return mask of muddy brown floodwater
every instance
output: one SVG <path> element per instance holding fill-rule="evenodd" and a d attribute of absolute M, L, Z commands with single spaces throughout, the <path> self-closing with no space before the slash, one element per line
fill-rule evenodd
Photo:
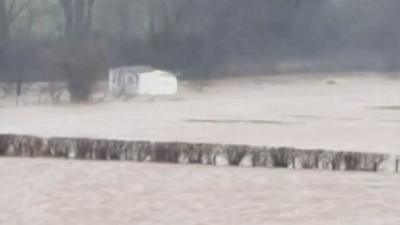
<path fill-rule="evenodd" d="M 374 152 L 400 154 L 400 140 L 397 136 L 400 132 L 400 79 L 387 79 L 381 74 L 333 74 L 320 76 L 335 80 L 336 85 L 327 85 L 324 78 L 312 78 L 303 75 L 262 77 L 256 79 L 251 77 L 219 80 L 213 81 L 201 92 L 194 91 L 183 81 L 178 96 L 153 98 L 145 97 L 137 97 L 127 101 L 112 98 L 96 104 L 82 104 L 38 105 L 36 95 L 31 94 L 20 99 L 27 104 L 15 108 L 15 98 L 0 98 L 0 134 L 21 134 L 45 137 L 77 137 L 125 140 L 139 140 L 164 142 L 213 143 L 281 147 L 293 147 L 305 149 L 329 149 L 339 151 Z"/>
<path fill-rule="evenodd" d="M 378 224 L 393 225 L 400 225 L 400 179 L 399 175 L 341 172 L 308 171 L 223 167 L 214 167 L 190 165 L 148 164 L 139 164 L 128 162 L 75 161 L 61 160 L 1 158 L 0 163 L 0 224 L 14 225 L 71 225 L 107 225 L 111 224 L 128 225 L 134 224 L 169 225 L 225 224 L 322 225 L 374 225 Z"/>

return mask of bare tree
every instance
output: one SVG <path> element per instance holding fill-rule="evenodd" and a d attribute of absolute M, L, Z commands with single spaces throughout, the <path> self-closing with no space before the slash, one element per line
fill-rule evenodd
<path fill-rule="evenodd" d="M 89 34 L 90 32 L 92 21 L 92 13 L 95 0 L 60 0 L 61 5 L 64 13 L 65 23 L 65 36 L 68 38 L 80 38 Z"/>
<path fill-rule="evenodd" d="M 22 13 L 30 6 L 31 2 L 31 0 L 0 0 L 0 45 L 3 44 L 3 45 L 8 44 L 10 37 L 11 26 Z"/>
<path fill-rule="evenodd" d="M 68 84 L 68 90 L 72 100 L 77 102 L 86 101 L 90 98 L 92 88 L 97 79 L 106 73 L 107 69 L 107 54 L 105 42 L 99 37 L 91 35 L 92 11 L 95 1 L 93 0 L 59 0 L 64 13 L 65 23 L 65 39 L 62 45 L 60 45 L 61 55 L 62 60 L 60 64 L 63 76 L 66 80 Z"/>
<path fill-rule="evenodd" d="M 10 40 L 11 26 L 22 13 L 27 9 L 31 2 L 30 0 L 0 0 L 0 62 L 6 62 L 7 53 L 10 44 Z"/>
<path fill-rule="evenodd" d="M 23 12 L 30 6 L 31 2 L 30 0 L 19 0 L 21 1 L 13 0 L 8 1 L 6 0 L 0 0 L 0 68 L 6 72 L 6 76 L 10 82 L 10 80 L 16 83 L 16 87 L 15 89 L 17 97 L 17 106 L 18 104 L 18 98 L 21 93 L 23 79 L 23 75 L 25 71 L 25 54 L 21 54 L 21 52 L 19 48 L 15 46 L 11 46 L 10 40 L 11 28 L 12 25 Z"/>
<path fill-rule="evenodd" d="M 0 0 L 0 46 L 1 50 L 8 42 L 9 38 L 9 28 L 8 15 L 6 7 L 6 3 L 5 0 Z"/>

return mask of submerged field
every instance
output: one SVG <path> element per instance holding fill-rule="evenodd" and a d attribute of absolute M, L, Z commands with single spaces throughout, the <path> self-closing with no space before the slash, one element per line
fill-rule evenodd
<path fill-rule="evenodd" d="M 0 224 L 33 224 L 37 225 L 66 224 L 98 225 L 107 224 L 147 224 L 151 225 L 200 224 L 250 224 L 353 225 L 400 224 L 398 213 L 400 199 L 398 175 L 365 173 L 255 168 L 213 167 L 197 165 L 174 165 L 146 163 L 33 159 L 0 158 Z M 142 97 L 126 100 L 107 97 L 102 102 L 74 105 L 64 102 L 58 105 L 38 104 L 36 95 L 29 94 L 22 97 L 20 107 L 15 107 L 14 97 L 0 97 L 0 133 L 25 134 L 48 137 L 79 137 L 158 141 L 196 142 L 272 146 L 284 146 L 308 149 L 343 150 L 400 154 L 400 80 L 380 77 L 374 74 L 340 74 L 317 79 L 307 76 L 295 79 L 291 76 L 260 77 L 211 81 L 203 84 L 202 91 L 189 82 L 182 82 L 179 95 L 168 97 Z"/>
<path fill-rule="evenodd" d="M 63 102 L 59 105 L 44 104 L 38 105 L 36 96 L 27 94 L 21 98 L 22 105 L 16 109 L 14 99 L 9 97 L 0 99 L 0 133 L 29 134 L 49 137 L 56 136 L 84 137 L 141 140 L 244 144 L 268 146 L 283 146 L 310 149 L 320 149 L 400 153 L 400 140 L 397 136 L 400 132 L 400 79 L 390 79 L 378 74 L 342 74 L 326 75 L 318 79 L 311 76 L 280 76 L 217 80 L 204 83 L 201 91 L 196 89 L 192 83 L 181 82 L 180 92 L 177 96 L 165 97 L 140 97 L 127 100 L 107 98 L 103 101 L 89 104 L 73 105 Z"/>
<path fill-rule="evenodd" d="M 400 223 L 398 212 L 400 201 L 400 183 L 397 175 L 361 173 L 347 173 L 337 172 L 254 169 L 227 167 L 214 167 L 186 165 L 144 164 L 109 162 L 26 159 L 2 158 L 0 162 L 0 224 L 14 225 L 19 224 L 52 225 L 82 224 L 87 225 L 118 224 L 123 225 L 134 224 L 165 225 L 186 224 L 238 224 L 321 225 L 374 225 L 379 224 L 396 225 Z"/>

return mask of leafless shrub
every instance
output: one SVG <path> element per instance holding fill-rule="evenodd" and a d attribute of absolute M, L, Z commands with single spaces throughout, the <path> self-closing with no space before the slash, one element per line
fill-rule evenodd
<path fill-rule="evenodd" d="M 48 82 L 50 83 L 46 83 L 39 86 L 37 91 L 38 93 L 38 103 L 41 104 L 43 103 L 43 99 L 46 97 L 49 97 L 51 103 L 56 104 L 60 104 L 62 95 L 66 89 L 65 84 L 57 82 Z"/>
<path fill-rule="evenodd" d="M 105 43 L 99 40 L 89 39 L 87 40 L 73 41 L 66 44 L 66 54 L 64 62 L 62 66 L 64 77 L 68 83 L 68 89 L 72 101 L 80 102 L 89 100 L 94 85 L 99 78 L 106 75 L 107 71 L 107 65 L 106 61 L 107 56 L 105 48 Z"/>
<path fill-rule="evenodd" d="M 49 74 L 51 80 L 56 81 L 65 81 L 67 85 L 67 90 L 70 96 L 70 100 L 74 102 L 81 102 L 89 100 L 94 89 L 96 83 L 101 77 L 106 77 L 108 68 L 107 59 L 107 46 L 105 41 L 100 38 L 92 37 L 94 38 L 85 38 L 73 40 L 66 40 L 56 46 L 52 46 L 49 50 L 42 54 L 42 61 Z M 57 93 L 53 92 L 55 96 Z"/>
<path fill-rule="evenodd" d="M 13 95 L 15 91 L 15 87 L 11 84 L 7 83 L 2 83 L 4 84 L 0 84 L 0 98 L 8 97 L 9 96 Z"/>

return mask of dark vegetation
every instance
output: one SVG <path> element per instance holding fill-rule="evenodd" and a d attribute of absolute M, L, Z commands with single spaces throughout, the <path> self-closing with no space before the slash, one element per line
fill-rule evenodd
<path fill-rule="evenodd" d="M 98 139 L 74 138 L 51 138 L 47 139 L 33 136 L 0 135 L 0 156 L 63 158 L 86 160 L 119 160 L 141 162 L 176 163 L 214 165 L 221 165 L 240 166 L 245 165 L 254 167 L 308 169 L 314 169 L 338 171 L 351 171 L 390 172 L 399 173 L 400 160 L 388 154 L 384 154 L 353 152 L 345 152 L 322 150 L 305 150 L 285 147 L 277 148 L 237 145 L 210 144 L 172 143 L 137 141 L 125 141 Z"/>
<path fill-rule="evenodd" d="M 400 2 L 395 0 L 245 0 L 62 0 L 0 0 L 0 80 L 18 83 L 33 80 L 67 80 L 71 97 L 77 101 L 87 100 L 93 82 L 107 74 L 107 68 L 116 66 L 145 64 L 180 72 L 187 78 L 205 79 L 218 76 L 252 74 L 264 74 L 286 72 L 328 72 L 362 70 L 397 71 L 400 64 Z"/>

